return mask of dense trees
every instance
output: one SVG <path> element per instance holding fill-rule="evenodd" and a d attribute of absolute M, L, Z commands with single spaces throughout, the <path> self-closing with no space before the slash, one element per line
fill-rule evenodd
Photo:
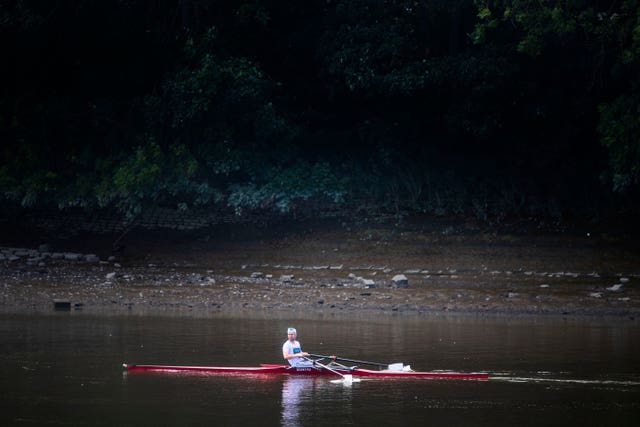
<path fill-rule="evenodd" d="M 516 50 L 534 57 L 540 63 L 570 71 L 563 83 L 574 84 L 582 93 L 580 105 L 587 106 L 598 123 L 597 128 L 601 143 L 609 154 L 610 166 L 605 180 L 611 183 L 615 191 L 625 191 L 637 186 L 640 178 L 640 135 L 638 131 L 640 123 L 640 56 L 640 3 L 634 0 L 622 1 L 503 1 L 489 2 L 476 0 L 480 19 L 474 34 L 476 41 L 484 42 L 489 38 L 496 40 L 506 46 L 513 45 Z"/>
<path fill-rule="evenodd" d="M 472 214 L 483 219 L 500 219 L 507 215 L 596 215 L 606 209 L 634 208 L 640 180 L 640 109 L 639 79 L 640 8 L 637 1 L 623 1 L 319 0 L 292 3 L 269 0 L 207 2 L 198 0 L 42 1 L 15 0 L 0 3 L 0 42 L 4 58 L 0 96 L 0 198 L 24 206 L 115 207 L 132 216 L 149 206 L 227 206 L 239 213 L 246 209 L 289 210 L 296 201 L 313 199 L 322 203 L 361 203 L 399 211 Z"/>

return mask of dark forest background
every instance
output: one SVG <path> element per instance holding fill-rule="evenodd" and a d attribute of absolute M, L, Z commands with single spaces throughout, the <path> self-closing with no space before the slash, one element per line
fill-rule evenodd
<path fill-rule="evenodd" d="M 640 168 L 640 1 L 453 0 L 316 0 L 294 1 L 258 0 L 142 0 L 0 1 L 0 139 L 0 199 L 5 206 L 56 209 L 115 209 L 131 218 L 152 207 L 195 208 L 227 208 L 238 212 L 291 213 L 309 206 L 405 214 L 462 215 L 497 224 L 510 218 L 546 218 L 559 221 L 638 217 Z"/>

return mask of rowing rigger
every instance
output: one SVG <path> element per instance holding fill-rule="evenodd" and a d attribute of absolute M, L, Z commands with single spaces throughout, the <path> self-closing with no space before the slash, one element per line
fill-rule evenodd
<path fill-rule="evenodd" d="M 437 371 L 414 371 L 403 367 L 399 370 L 397 364 L 378 364 L 374 362 L 369 363 L 387 368 L 377 370 L 361 368 L 357 366 L 348 366 L 336 361 L 346 359 L 336 358 L 330 356 L 312 355 L 315 357 L 322 356 L 313 360 L 314 364 L 308 367 L 293 367 L 282 364 L 262 364 L 256 367 L 194 366 L 172 365 L 123 364 L 124 368 L 131 372 L 141 372 L 145 371 L 158 372 L 183 372 L 225 374 L 256 374 L 318 376 L 342 376 L 346 381 L 353 377 L 392 378 L 454 379 L 477 380 L 488 380 L 488 373 Z M 323 358 L 332 358 L 330 363 L 322 363 Z"/>

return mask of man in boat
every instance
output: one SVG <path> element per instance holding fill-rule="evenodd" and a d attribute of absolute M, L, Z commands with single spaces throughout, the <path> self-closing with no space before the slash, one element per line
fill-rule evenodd
<path fill-rule="evenodd" d="M 282 352 L 283 350 L 283 358 L 288 361 L 291 366 L 296 367 L 312 367 L 314 363 L 306 359 L 309 355 L 308 353 L 301 350 L 301 346 L 297 339 L 297 332 L 295 328 L 289 327 L 287 330 L 287 341 L 283 345 Z"/>

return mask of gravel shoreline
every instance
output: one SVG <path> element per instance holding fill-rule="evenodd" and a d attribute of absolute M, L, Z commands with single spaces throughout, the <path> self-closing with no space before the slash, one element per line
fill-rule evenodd
<path fill-rule="evenodd" d="M 429 263 L 402 256 L 412 248 L 425 246 L 412 241 L 407 248 L 394 243 L 401 258 L 414 263 L 423 262 L 421 267 L 398 266 L 380 262 L 374 252 L 369 258 L 375 263 L 365 264 L 359 250 L 371 243 L 361 238 L 353 238 L 362 243 L 356 247 L 329 250 L 316 241 L 312 245 L 313 253 L 333 253 L 321 263 L 308 263 L 320 257 L 293 258 L 290 243 L 274 250 L 274 241 L 208 250 L 182 251 L 178 247 L 162 255 L 162 250 L 145 257 L 101 257 L 97 255 L 73 252 L 51 252 L 48 245 L 32 248 L 0 247 L 0 311 L 13 313 L 46 312 L 56 310 L 81 310 L 85 312 L 136 312 L 150 314 L 181 312 L 207 313 L 252 311 L 275 312 L 293 311 L 327 313 L 378 313 L 430 315 L 444 313 L 610 317 L 637 319 L 640 312 L 640 292 L 635 284 L 640 282 L 640 275 L 628 269 L 624 272 L 588 271 L 578 262 L 574 271 L 541 271 L 525 259 L 518 268 L 508 269 L 498 263 L 488 266 L 487 253 L 480 254 L 482 261 L 473 268 L 463 262 L 456 266 L 443 267 L 442 259 Z M 456 250 L 462 253 L 469 248 L 467 239 L 461 242 L 458 238 Z M 311 249 L 308 236 L 296 242 L 305 249 Z M 391 279 L 400 275 L 406 279 L 407 288 Z M 447 240 L 434 247 L 451 249 L 451 240 Z M 267 246 L 270 259 L 258 259 Z"/>

